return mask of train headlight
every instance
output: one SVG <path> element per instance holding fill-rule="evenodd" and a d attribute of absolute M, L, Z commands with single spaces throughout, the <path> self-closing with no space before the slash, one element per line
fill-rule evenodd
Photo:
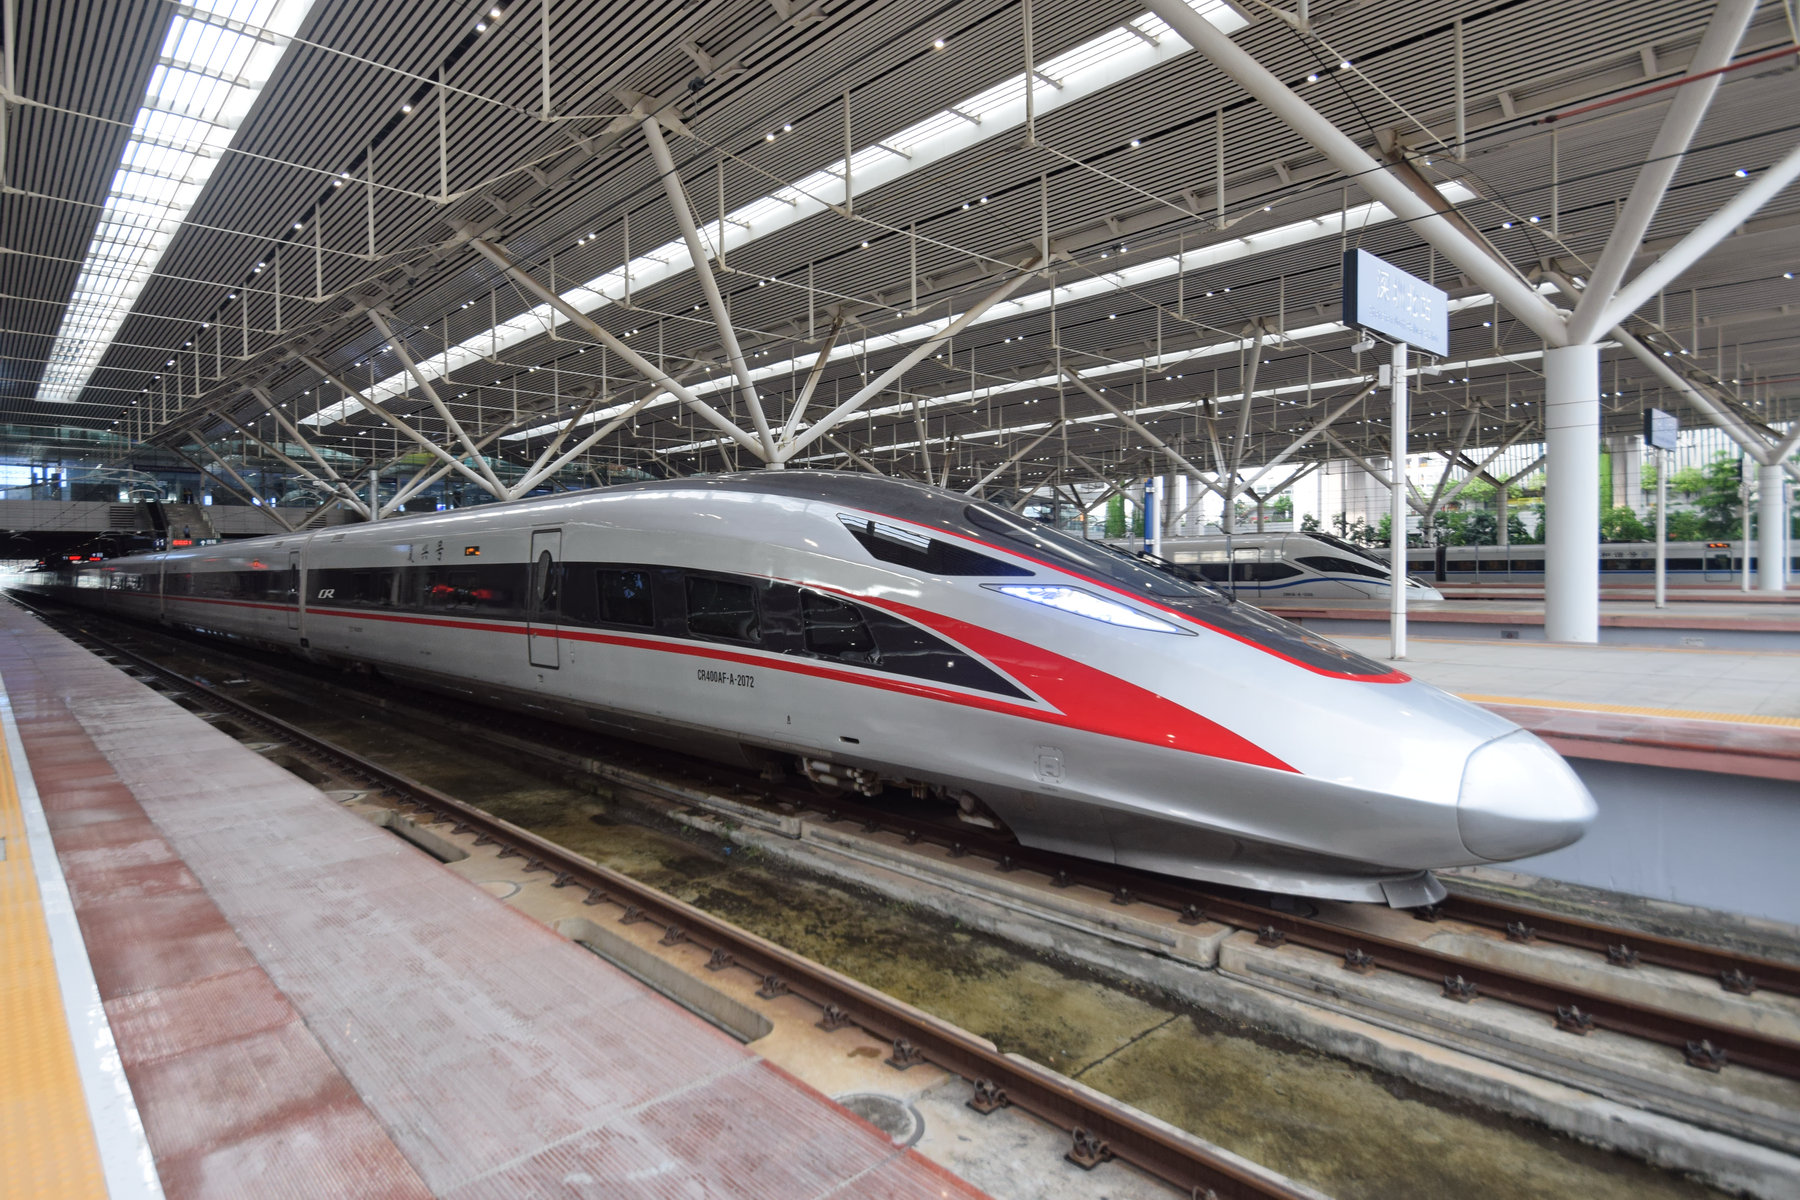
<path fill-rule="evenodd" d="M 1027 601 L 1117 626 L 1147 631 L 1179 634 L 1188 632 L 1175 625 L 1126 606 L 1077 588 L 1051 585 L 986 585 L 992 590 Z"/>

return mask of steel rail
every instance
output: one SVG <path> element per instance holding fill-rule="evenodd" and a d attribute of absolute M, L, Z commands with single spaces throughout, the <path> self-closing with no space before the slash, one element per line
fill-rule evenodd
<path fill-rule="evenodd" d="M 1683 939 L 1629 930 L 1529 907 L 1455 892 L 1420 917 L 1427 920 L 1449 919 L 1507 932 L 1510 941 L 1528 943 L 1539 939 L 1607 955 L 1610 962 L 1630 966 L 1644 963 L 1688 973 L 1715 976 L 1725 990 L 1745 995 L 1759 989 L 1800 997 L 1800 966 L 1751 954 L 1709 947 Z"/>
<path fill-rule="evenodd" d="M 1730 1063 L 1800 1079 L 1800 1044 L 1573 987 L 1350 928 L 1319 918 L 1279 912 L 1202 884 L 1021 846 L 1008 836 L 961 824 L 947 825 L 837 797 L 828 799 L 796 787 L 768 783 L 746 773 L 736 789 L 820 813 L 830 821 L 856 819 L 870 832 L 884 830 L 948 848 L 955 857 L 971 854 L 994 861 L 1003 872 L 1025 867 L 1050 877 L 1057 886 L 1081 884 L 1112 893 L 1120 902 L 1141 901 L 1176 912 L 1188 925 L 1210 920 L 1256 932 L 1265 946 L 1297 945 L 1342 957 L 1347 970 L 1392 970 L 1442 985 L 1445 995 L 1458 1001 L 1489 997 L 1550 1015 L 1556 1027 L 1577 1035 L 1598 1027 L 1681 1049 L 1690 1065 L 1714 1071 Z M 1760 981 L 1790 979 L 1796 970 L 1785 964 L 1491 903 L 1455 897 L 1423 915 L 1464 919 L 1498 928 L 1524 923 L 1530 933 L 1566 938 L 1571 945 L 1623 946 L 1658 964 L 1695 963 Z M 709 763 L 701 775 L 709 782 L 735 771 Z M 189 686 L 203 687 L 144 658 L 144 664 Z M 542 743 L 544 728 L 534 725 L 532 738 L 510 735 L 525 743 Z M 686 757 L 635 747 L 661 762 Z M 211 693 L 236 706 L 234 697 Z M 512 719 L 496 712 L 496 724 Z"/>
<path fill-rule="evenodd" d="M 620 923 L 655 922 L 665 926 L 664 944 L 690 943 L 710 954 L 709 969 L 743 969 L 761 977 L 760 997 L 797 996 L 821 1009 L 820 1027 L 830 1032 L 852 1024 L 891 1044 L 890 1065 L 902 1070 L 927 1062 L 972 1082 L 969 1106 L 984 1115 L 1002 1107 L 1017 1107 L 1071 1134 L 1070 1161 L 1087 1168 L 1116 1158 L 1206 1200 L 1315 1200 L 1317 1195 L 1216 1151 L 1177 1130 L 1037 1064 L 998 1052 L 990 1043 L 616 871 L 587 860 L 543 838 L 315 734 L 80 626 L 77 632 L 45 610 L 21 604 L 74 639 L 141 668 L 330 763 L 344 773 L 401 796 L 401 803 L 433 812 L 456 833 L 477 832 L 477 844 L 501 844 L 500 857 L 522 856 L 525 871 L 553 871 L 553 887 L 585 886 L 587 906 L 609 904 L 622 910 Z"/>
<path fill-rule="evenodd" d="M 1280 912 L 1196 884 L 1028 848 L 981 831 L 950 831 L 843 801 L 827 808 L 827 817 L 862 819 L 865 829 L 899 831 L 910 840 L 950 844 L 953 854 L 975 854 L 994 860 L 1004 871 L 1028 866 L 1050 876 L 1058 887 L 1081 884 L 1113 892 L 1116 899 L 1145 901 L 1180 913 L 1182 923 L 1195 924 L 1209 920 L 1256 932 L 1264 946 L 1299 945 L 1340 957 L 1348 971 L 1391 970 L 1440 984 L 1448 997 L 1464 1001 L 1488 997 L 1551 1015 L 1556 1027 L 1581 1035 L 1597 1027 L 1676 1047 L 1692 1066 L 1714 1071 L 1731 1062 L 1791 1078 L 1800 1078 L 1800 1044 L 1537 978 L 1307 916 Z"/>

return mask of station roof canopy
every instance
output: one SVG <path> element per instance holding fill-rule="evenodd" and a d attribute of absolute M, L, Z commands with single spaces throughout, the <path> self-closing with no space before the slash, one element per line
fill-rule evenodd
<path fill-rule="evenodd" d="M 1168 469 L 1160 440 L 1202 472 L 1383 452 L 1389 428 L 1370 353 L 1338 322 L 1342 252 L 1368 249 L 1450 293 L 1450 353 L 1415 381 L 1413 445 L 1447 452 L 1541 441 L 1541 354 L 1566 326 L 1617 225 L 1622 273 L 1658 282 L 1627 314 L 1594 299 L 1607 431 L 1637 431 L 1646 405 L 1768 439 L 1793 419 L 1800 390 L 1800 189 L 1793 186 L 1800 73 L 1784 6 L 1743 0 L 1503 0 L 1488 4 L 1177 0 L 919 5 L 880 0 L 455 0 L 439 4 L 294 0 L 11 0 L 0 234 L 0 422 L 102 432 L 174 450 L 251 437 L 303 464 L 305 443 L 372 465 L 426 453 L 472 484 L 541 482 L 563 457 L 682 474 L 762 460 L 924 474 L 966 488 L 1005 463 L 1000 482 L 1086 484 Z M 1370 161 L 1360 169 L 1288 111 L 1245 89 L 1258 70 Z M 1382 202 L 1396 182 L 1455 236 Z M 1203 22 L 1227 48 L 1197 48 L 1165 19 Z M 1720 236 L 1691 266 L 1662 256 L 1710 235 Z M 1647 163 L 1674 167 L 1665 192 L 1645 179 Z"/>

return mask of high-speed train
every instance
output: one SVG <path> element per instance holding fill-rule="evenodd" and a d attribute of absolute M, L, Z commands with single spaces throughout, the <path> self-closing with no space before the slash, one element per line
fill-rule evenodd
<path fill-rule="evenodd" d="M 1521 583 L 1542 585 L 1545 571 L 1545 550 L 1541 544 L 1516 544 L 1508 546 L 1444 546 L 1445 581 L 1456 583 Z M 1731 585 L 1740 582 L 1747 545 L 1743 541 L 1719 540 L 1700 542 L 1666 542 L 1665 575 L 1671 586 Z M 1608 542 L 1600 545 L 1598 564 L 1602 586 L 1651 586 L 1654 582 L 1656 550 L 1654 542 Z M 1409 567 L 1415 572 L 1429 576 L 1436 571 L 1436 547 L 1409 551 Z M 1754 575 L 1760 567 L 1753 543 L 1748 547 L 1750 572 Z M 1789 571 L 1800 575 L 1800 553 L 1790 556 Z M 1376 551 L 1385 567 L 1386 548 Z"/>
<path fill-rule="evenodd" d="M 1353 543 L 1324 532 L 1269 532 L 1207 535 L 1163 540 L 1162 555 L 1179 573 L 1198 582 L 1209 583 L 1245 599 L 1387 599 L 1391 590 L 1388 563 Z M 1419 578 L 1407 577 L 1408 600 L 1443 600 L 1442 594 Z M 1135 545 L 1113 543 L 1121 549 L 1135 549 Z"/>
<path fill-rule="evenodd" d="M 508 504 L 82 564 L 37 573 L 27 587 L 114 612 L 289 649 L 316 661 L 371 665 L 388 677 L 725 760 L 796 769 L 826 788 L 939 795 L 1003 822 L 1024 844 L 1176 875 L 1264 890 L 1411 906 L 1443 896 L 1431 868 L 1517 859 L 1571 844 L 1596 815 L 1591 796 L 1558 754 L 1513 723 L 1204 587 L 954 492 L 871 475 L 770 471 L 619 486 Z"/>

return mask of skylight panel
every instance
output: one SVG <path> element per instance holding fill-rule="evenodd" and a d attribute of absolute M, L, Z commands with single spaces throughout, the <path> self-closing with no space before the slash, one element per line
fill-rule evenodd
<path fill-rule="evenodd" d="M 78 399 L 139 295 L 280 58 L 288 40 L 304 19 L 314 0 L 192 0 L 186 11 L 173 16 L 133 126 L 134 139 L 126 144 L 37 392 L 39 401 L 72 402 Z M 224 28 L 208 16 L 224 17 L 265 28 L 255 36 Z"/>
<path fill-rule="evenodd" d="M 934 115 L 903 130 L 888 139 L 888 143 L 901 149 L 910 150 L 915 146 L 968 124 L 964 118 L 948 110 Z"/>
<path fill-rule="evenodd" d="M 994 85 L 877 143 L 852 152 L 850 173 L 857 194 L 862 194 L 1023 123 L 1026 79 L 1022 73 Z M 1120 25 L 1039 67 L 1062 86 L 1057 87 L 1038 81 L 1039 112 L 1077 101 L 1187 51 L 1187 44 L 1157 21 L 1157 45 L 1152 47 Z M 845 197 L 844 162 L 840 159 L 727 215 L 723 241 L 729 250 L 822 211 Z M 647 289 L 691 267 L 685 243 L 677 239 L 632 262 L 632 286 Z M 562 292 L 562 299 L 587 313 L 623 298 L 622 279 L 616 270 Z M 471 336 L 463 345 L 482 357 L 535 335 L 535 331 L 517 337 L 514 326 L 503 324 Z M 1192 8 L 1227 35 L 1248 23 L 1220 0 L 1187 0 Z M 409 385 L 401 373 L 364 390 L 372 401 L 403 393 Z M 717 221 L 700 223 L 709 255 L 720 235 Z M 328 424 L 348 409 L 339 406 L 303 420 L 307 423 Z M 789 369 L 792 364 L 760 369 L 772 375 Z M 548 322 L 559 325 L 567 319 L 554 312 Z M 896 156 L 883 146 L 903 150 L 908 157 Z"/>
<path fill-rule="evenodd" d="M 1113 58 L 1126 50 L 1141 44 L 1141 39 L 1123 29 L 1117 29 L 1037 65 L 1040 73 L 1057 80 Z"/>
<path fill-rule="evenodd" d="M 1215 267 L 1278 246 L 1287 246 L 1338 235 L 1345 228 L 1366 229 L 1393 220 L 1392 213 L 1381 204 L 1369 203 L 1324 218 L 1300 220 L 1247 237 L 1230 238 L 1177 255 L 1148 260 L 1124 271 L 1080 278 L 994 306 L 970 327 L 1049 308 L 1052 302 L 1064 306 L 1181 273 Z M 839 342 L 828 355 L 828 363 L 869 355 L 926 340 L 961 316 L 955 314 L 876 335 L 859 342 Z M 1094 365 L 1084 370 L 1095 378 L 1150 367 L 1157 369 L 1202 357 L 1238 353 L 1255 345 L 1246 338 L 1149 358 Z M 980 388 L 924 402 L 925 407 L 1056 385 L 1056 376 Z M 807 355 L 751 368 L 752 381 L 810 372 L 817 356 Z M 706 395 L 735 386 L 735 377 L 727 374 L 687 385 L 695 395 Z M 1474 197 L 1464 185 L 1450 181 L 1437 189 L 1453 205 Z M 1342 325 L 1330 323 L 1287 332 L 1294 340 L 1342 331 Z M 561 428 L 555 421 L 505 436 L 502 441 L 524 440 Z M 863 413 L 879 417 L 910 410 L 910 399 L 905 406 L 864 408 Z M 1488 302 L 1485 296 L 1451 302 L 1451 311 Z M 591 413 L 578 424 L 590 425 L 605 418 Z"/>

